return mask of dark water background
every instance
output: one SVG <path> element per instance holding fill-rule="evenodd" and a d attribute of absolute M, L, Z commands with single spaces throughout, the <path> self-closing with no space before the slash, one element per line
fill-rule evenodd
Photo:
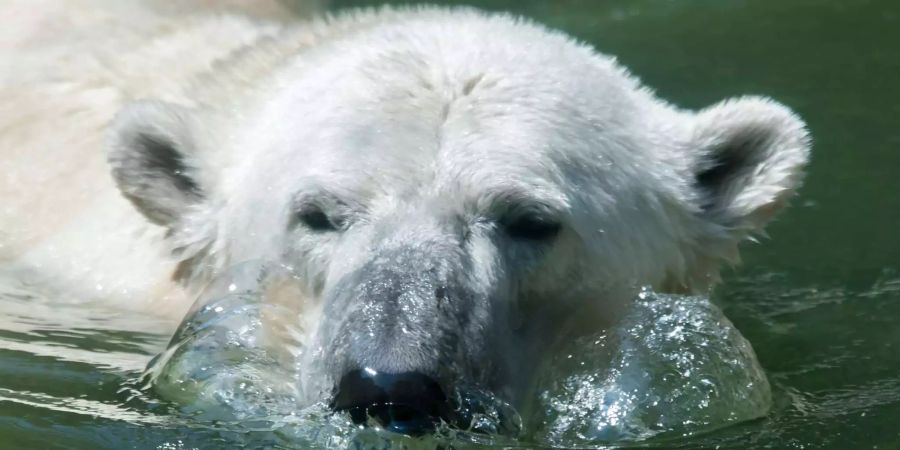
<path fill-rule="evenodd" d="M 806 183 L 793 207 L 769 228 L 771 240 L 743 246 L 744 266 L 729 272 L 712 297 L 752 343 L 774 389 L 775 405 L 768 417 L 703 435 L 645 444 L 664 448 L 900 448 L 900 91 L 900 3 L 895 0 L 615 0 L 556 0 L 552 1 L 486 0 L 473 3 L 486 9 L 513 11 L 566 31 L 614 56 L 663 97 L 683 107 L 700 108 L 732 95 L 767 94 L 795 109 L 808 123 L 814 139 L 813 160 Z M 165 405 L 133 397 L 129 382 L 168 337 L 153 333 L 158 323 L 98 308 L 67 308 L 48 300 L 37 302 L 29 289 L 0 281 L 0 448 L 200 448 L 284 445 L 247 432 L 216 429 L 165 416 Z M 372 4 L 376 1 L 335 1 L 337 8 Z"/>

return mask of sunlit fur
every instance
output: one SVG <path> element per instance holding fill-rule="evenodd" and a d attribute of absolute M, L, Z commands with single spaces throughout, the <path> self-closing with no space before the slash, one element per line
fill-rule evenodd
<path fill-rule="evenodd" d="M 0 96 L 1 151 L 12 154 L 12 174 L 0 186 L 0 197 L 13 203 L 0 214 L 2 258 L 20 268 L 43 273 L 65 289 L 110 285 L 103 297 L 153 312 L 184 311 L 190 288 L 200 286 L 229 264 L 251 259 L 281 262 L 300 273 L 306 295 L 318 302 L 323 326 L 315 338 L 322 347 L 347 342 L 337 372 L 358 364 L 405 371 L 447 360 L 453 375 L 495 385 L 504 372 L 524 370 L 512 355 L 492 369 L 478 366 L 509 347 L 536 348 L 568 329 L 600 329 L 613 320 L 641 284 L 676 292 L 702 291 L 716 281 L 720 264 L 737 260 L 737 242 L 761 230 L 797 188 L 810 146 L 802 122 L 783 106 L 762 97 L 738 97 L 697 112 L 678 109 L 662 101 L 610 58 L 564 35 L 521 19 L 474 10 L 423 9 L 355 11 L 309 23 L 285 25 L 225 15 L 165 19 L 164 25 L 135 30 L 116 28 L 119 40 L 87 45 L 61 71 L 21 56 L 30 85 L 18 74 L 6 75 Z M 384 280 L 409 279 L 409 306 L 425 305 L 423 296 L 446 283 L 453 309 L 449 313 L 472 329 L 450 329 L 427 318 L 410 318 L 413 329 L 405 342 L 379 335 L 367 343 L 357 335 L 374 320 L 404 322 L 358 288 L 374 282 L 363 274 L 383 272 Z M 560 234 L 548 242 L 522 242 L 505 235 L 500 223 L 520 209 L 537 211 L 560 222 Z M 171 143 L 184 164 L 177 176 L 189 176 L 199 194 L 185 196 L 135 140 L 135 135 Z M 341 215 L 341 230 L 312 231 L 294 218 L 307 201 L 318 202 L 328 214 Z M 114 182 L 158 228 L 128 209 L 105 174 L 101 134 L 115 112 L 124 107 L 107 133 Z M 453 335 L 454 348 L 432 348 L 420 338 Z M 170 252 L 159 260 L 150 256 L 153 248 Z M 155 299 L 164 296 L 176 303 L 160 306 Z M 425 346 L 412 352 L 412 341 Z M 179 285 L 166 287 L 173 275 Z"/>

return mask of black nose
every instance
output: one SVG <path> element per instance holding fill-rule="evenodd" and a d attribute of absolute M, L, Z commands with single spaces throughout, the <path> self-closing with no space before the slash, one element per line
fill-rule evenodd
<path fill-rule="evenodd" d="M 441 419 L 448 419 L 451 411 L 447 398 L 440 386 L 434 379 L 421 373 L 413 372 L 394 374 L 380 373 L 370 369 L 349 371 L 339 382 L 332 407 L 338 411 L 348 411 L 355 423 L 365 423 L 368 416 L 373 418 L 386 428 L 395 432 L 412 435 L 422 434 L 431 431 Z"/>

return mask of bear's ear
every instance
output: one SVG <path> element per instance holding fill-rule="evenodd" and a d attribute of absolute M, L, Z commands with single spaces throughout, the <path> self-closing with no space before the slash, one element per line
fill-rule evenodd
<path fill-rule="evenodd" d="M 803 172 L 809 158 L 810 141 L 804 123 L 786 107 L 771 100 L 759 97 L 745 97 L 725 101 L 700 111 L 694 118 L 694 132 L 690 142 L 693 164 L 693 179 L 698 193 L 700 214 L 740 238 L 755 232 L 760 232 L 776 213 L 784 207 L 801 183 Z"/>
<path fill-rule="evenodd" d="M 146 100 L 129 104 L 118 114 L 113 122 L 108 157 L 114 179 L 122 193 L 153 223 L 171 227 L 187 213 L 190 207 L 200 202 L 205 197 L 197 178 L 198 166 L 193 157 L 193 143 L 191 133 L 190 118 L 186 110 L 179 106 L 163 102 Z"/>

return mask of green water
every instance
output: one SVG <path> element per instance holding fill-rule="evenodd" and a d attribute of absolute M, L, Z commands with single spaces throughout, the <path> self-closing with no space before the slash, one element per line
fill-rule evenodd
<path fill-rule="evenodd" d="M 487 9 L 517 12 L 564 30 L 615 56 L 661 96 L 681 106 L 699 108 L 729 96 L 747 93 L 769 95 L 792 107 L 808 122 L 815 142 L 809 177 L 793 207 L 770 227 L 771 240 L 744 247 L 744 266 L 728 273 L 713 298 L 753 345 L 773 387 L 775 406 L 767 417 L 698 436 L 674 437 L 639 445 L 670 448 L 900 448 L 900 178 L 900 38 L 900 3 L 895 0 L 680 0 L 562 1 L 489 0 L 475 3 Z M 165 344 L 167 337 L 156 332 L 155 322 L 97 308 L 67 308 L 47 299 L 35 299 L 28 289 L 0 283 L 0 448 L 176 448 L 291 445 L 270 435 L 198 425 L 167 415 L 167 407 L 135 392 L 131 382 L 145 362 Z M 375 4 L 369 1 L 338 1 L 337 7 Z"/>

